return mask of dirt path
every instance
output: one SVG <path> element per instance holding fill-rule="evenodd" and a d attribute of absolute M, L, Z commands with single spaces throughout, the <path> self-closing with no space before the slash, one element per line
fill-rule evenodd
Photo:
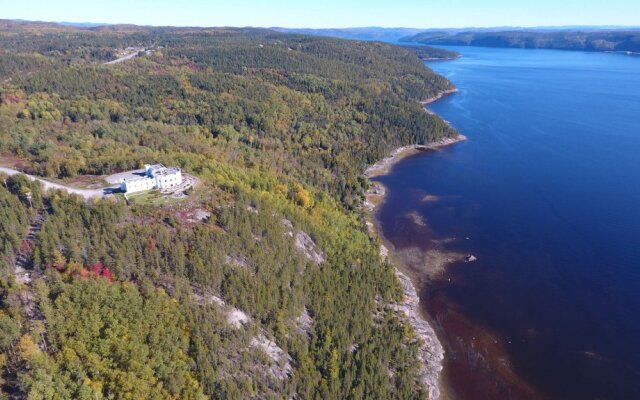
<path fill-rule="evenodd" d="M 29 180 L 41 182 L 45 191 L 52 189 L 58 189 L 66 191 L 69 193 L 80 195 L 86 199 L 102 197 L 113 192 L 118 187 L 109 187 L 98 189 L 80 189 L 48 181 L 38 177 L 22 173 L 21 171 L 6 167 L 0 167 L 0 172 L 6 173 L 9 176 L 21 173 L 25 175 Z"/>

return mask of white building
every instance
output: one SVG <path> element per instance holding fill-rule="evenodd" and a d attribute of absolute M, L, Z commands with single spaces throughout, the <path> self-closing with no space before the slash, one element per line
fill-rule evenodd
<path fill-rule="evenodd" d="M 120 186 L 121 191 L 129 193 L 142 191 L 154 189 L 155 185 L 155 181 L 145 176 L 146 177 L 141 177 L 129 179 L 123 179 Z"/>
<path fill-rule="evenodd" d="M 152 178 L 153 178 L 155 172 L 158 171 L 162 170 L 166 168 L 165 166 L 161 164 L 157 164 L 151 165 L 145 164 L 144 168 L 146 176 Z"/>
<path fill-rule="evenodd" d="M 154 189 L 161 189 L 159 190 L 169 189 L 177 186 L 181 184 L 183 180 L 182 178 L 181 169 L 176 167 L 170 167 L 168 168 L 160 164 L 144 166 L 145 176 L 128 179 L 123 179 L 120 186 L 121 191 L 128 193 L 136 192 Z"/>
<path fill-rule="evenodd" d="M 153 171 L 153 178 L 155 181 L 155 185 L 159 190 L 168 189 L 180 185 L 182 181 L 181 169 L 174 167 L 169 168 L 165 168 Z"/>

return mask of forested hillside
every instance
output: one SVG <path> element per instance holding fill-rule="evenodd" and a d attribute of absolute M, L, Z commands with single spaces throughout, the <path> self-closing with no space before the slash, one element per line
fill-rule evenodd
<path fill-rule="evenodd" d="M 60 192 L 42 192 L 38 185 L 19 176 L 0 176 L 0 333 L 1 397 L 43 399 L 155 398 L 159 399 L 242 398 L 426 398 L 416 354 L 420 345 L 404 316 L 395 307 L 402 293 L 391 266 L 379 256 L 378 244 L 366 228 L 361 205 L 367 182 L 362 176 L 365 167 L 398 146 L 431 141 L 456 134 L 441 119 L 425 112 L 417 102 L 450 88 L 450 82 L 428 70 L 412 51 L 391 45 L 277 33 L 265 30 L 116 27 L 80 28 L 4 21 L 0 23 L 0 163 L 52 179 L 84 179 L 139 167 L 147 161 L 179 166 L 202 181 L 185 201 L 166 206 L 128 205 L 116 198 L 89 201 Z M 106 65 L 122 48 L 145 47 L 149 52 L 122 63 Z"/>
<path fill-rule="evenodd" d="M 452 60 L 461 57 L 460 53 L 441 48 L 434 47 L 422 45 L 409 45 L 404 47 L 414 52 L 420 59 L 425 61 L 434 60 Z"/>
<path fill-rule="evenodd" d="M 274 27 L 273 30 L 285 33 L 304 34 L 316 36 L 324 36 L 355 40 L 372 40 L 392 42 L 398 39 L 419 33 L 422 31 L 416 28 L 393 28 L 371 27 L 354 28 L 316 29 L 294 28 L 284 28 Z"/>
<path fill-rule="evenodd" d="M 640 52 L 640 30 L 620 31 L 536 31 L 502 31 L 498 32 L 492 31 L 444 32 L 432 31 L 420 33 L 401 39 L 401 41 L 435 45 L 446 45 L 517 48 L 597 51 Z"/>

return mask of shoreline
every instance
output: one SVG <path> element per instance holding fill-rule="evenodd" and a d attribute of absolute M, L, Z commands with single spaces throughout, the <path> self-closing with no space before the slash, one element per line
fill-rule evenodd
<path fill-rule="evenodd" d="M 404 300 L 394 307 L 405 314 L 416 335 L 424 342 L 418 354 L 422 363 L 421 380 L 428 388 L 430 399 L 450 400 L 460 396 L 473 399 L 475 390 L 501 397 L 535 399 L 543 397 L 513 371 L 506 351 L 493 334 L 476 325 L 448 306 L 445 299 L 438 295 L 432 299 L 426 294 L 429 289 L 429 283 L 446 277 L 447 267 L 459 263 L 469 262 L 465 253 L 454 252 L 446 249 L 447 239 L 432 240 L 429 248 L 410 247 L 399 250 L 385 237 L 375 213 L 387 199 L 388 189 L 381 181 L 371 181 L 372 178 L 388 175 L 394 166 L 405 158 L 427 151 L 433 151 L 468 139 L 460 133 L 455 138 L 446 138 L 424 145 L 409 145 L 394 149 L 388 156 L 367 168 L 364 174 L 370 181 L 371 186 L 365 194 L 364 208 L 367 212 L 367 224 L 370 234 L 380 239 L 380 256 L 388 260 L 393 267 L 404 291 Z M 410 213 L 402 216 L 421 228 L 419 233 L 431 236 L 432 232 L 420 215 Z M 471 341 L 467 342 L 461 339 L 452 341 L 450 335 L 457 335 L 458 328 L 470 333 Z M 422 201 L 437 201 L 437 197 L 426 194 Z M 432 315 L 447 314 L 445 320 L 434 320 Z M 496 387 L 483 386 L 488 382 Z"/>
<path fill-rule="evenodd" d="M 455 137 L 451 138 L 443 138 L 435 142 L 424 144 L 415 144 L 399 147 L 393 150 L 390 155 L 370 166 L 365 170 L 364 175 L 368 178 L 372 178 L 377 176 L 386 175 L 392 167 L 406 157 L 428 150 L 435 150 L 458 143 L 467 139 L 466 135 L 459 134 Z"/>
<path fill-rule="evenodd" d="M 420 58 L 421 60 L 426 62 L 433 61 L 453 61 L 461 58 L 462 56 L 461 54 L 454 57 L 434 57 Z"/>
<path fill-rule="evenodd" d="M 441 92 L 437 95 L 433 97 L 418 102 L 424 106 L 433 103 L 448 95 L 459 92 L 459 88 L 453 88 Z"/>
<path fill-rule="evenodd" d="M 367 212 L 368 218 L 367 225 L 371 234 L 377 236 L 381 242 L 380 251 L 381 257 L 387 258 L 393 267 L 404 291 L 404 298 L 402 303 L 396 305 L 396 310 L 402 311 L 406 316 L 415 333 L 423 342 L 419 353 L 419 357 L 422 363 L 421 380 L 427 386 L 430 399 L 434 400 L 451 398 L 441 376 L 444 366 L 444 347 L 437 335 L 433 326 L 420 304 L 420 297 L 416 288 L 422 287 L 416 274 L 394 252 L 393 246 L 384 236 L 375 215 L 376 210 L 385 200 L 387 193 L 386 187 L 379 182 L 374 182 L 366 193 L 364 206 Z M 417 144 L 399 147 L 393 150 L 390 155 L 367 168 L 364 174 L 368 179 L 387 174 L 395 164 L 407 157 L 425 151 L 436 150 L 466 140 L 466 136 L 460 134 L 453 138 L 443 138 L 438 141 L 422 145 Z M 438 96 L 434 101 L 456 90 Z M 446 259 L 444 253 L 441 258 Z"/>
<path fill-rule="evenodd" d="M 432 115 L 436 115 L 435 113 L 427 108 L 427 106 L 451 94 L 453 94 L 459 92 L 459 89 L 454 87 L 454 88 L 446 90 L 433 97 L 418 102 L 422 105 L 425 112 Z M 451 125 L 448 121 L 443 119 L 445 123 L 447 123 L 450 127 Z"/>
<path fill-rule="evenodd" d="M 437 335 L 433 326 L 420 303 L 420 297 L 416 288 L 421 286 L 416 283 L 417 279 L 407 266 L 394 253 L 393 247 L 384 236 L 374 215 L 377 208 L 381 203 L 374 205 L 370 203 L 369 196 L 377 196 L 384 197 L 385 193 L 380 194 L 376 193 L 369 194 L 368 190 L 365 207 L 367 211 L 367 225 L 370 234 L 376 236 L 380 242 L 380 257 L 387 260 L 394 268 L 395 274 L 400 283 L 404 295 L 402 301 L 392 305 L 393 309 L 404 313 L 415 334 L 422 342 L 418 355 L 419 360 L 421 363 L 420 380 L 427 387 L 430 400 L 442 400 L 451 398 L 442 378 L 445 358 L 444 353 L 444 347 Z"/>

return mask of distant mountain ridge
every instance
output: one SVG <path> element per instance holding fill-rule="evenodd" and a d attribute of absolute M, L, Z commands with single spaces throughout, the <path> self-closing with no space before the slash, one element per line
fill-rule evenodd
<path fill-rule="evenodd" d="M 640 26 L 585 26 L 496 27 L 438 28 L 424 29 L 400 27 L 304 28 L 269 27 L 264 29 L 285 33 L 302 34 L 316 36 L 369 41 L 377 41 L 400 44 L 442 45 L 517 48 L 531 48 L 594 51 L 611 51 L 640 53 Z M 62 21 L 54 22 L 0 19 L 0 25 L 10 26 L 15 24 L 20 25 L 38 24 L 42 26 L 54 26 L 93 30 L 130 28 L 139 29 L 137 25 L 87 22 L 70 22 Z M 174 29 L 194 29 L 195 27 L 177 27 Z M 450 54 L 439 59 L 454 56 Z"/>
<path fill-rule="evenodd" d="M 593 51 L 608 51 L 640 53 L 640 29 L 631 28 L 627 30 L 583 30 L 579 31 L 565 30 L 548 31 L 540 30 L 477 31 L 465 31 L 453 32 L 445 30 L 438 30 L 426 31 L 415 35 L 400 39 L 401 42 L 426 44 L 431 45 L 446 45 L 492 47 L 515 48 L 546 49 Z"/>
<path fill-rule="evenodd" d="M 324 36 L 356 40 L 374 40 L 390 42 L 394 42 L 401 38 L 418 34 L 425 31 L 424 29 L 408 28 L 391 28 L 373 27 L 351 28 L 329 28 L 325 29 L 297 28 L 272 27 L 268 29 L 284 33 L 291 33 L 304 34 L 316 36 Z"/>

